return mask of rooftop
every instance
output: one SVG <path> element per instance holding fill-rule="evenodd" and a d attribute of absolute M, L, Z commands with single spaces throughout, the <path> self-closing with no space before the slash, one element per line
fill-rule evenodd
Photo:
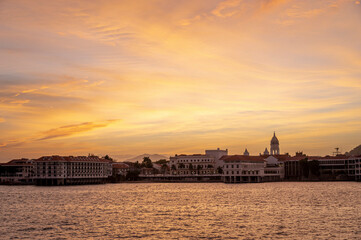
<path fill-rule="evenodd" d="M 238 155 L 230 155 L 226 156 L 222 156 L 220 159 L 226 162 L 263 162 L 261 163 L 266 162 L 264 157 L 260 156 L 256 156 Z"/>
<path fill-rule="evenodd" d="M 38 159 L 33 160 L 36 162 L 107 162 L 109 163 L 113 161 L 105 159 L 104 158 L 100 158 L 96 156 L 76 156 L 78 157 L 70 156 L 61 156 L 56 155 L 52 156 L 44 156 Z"/>

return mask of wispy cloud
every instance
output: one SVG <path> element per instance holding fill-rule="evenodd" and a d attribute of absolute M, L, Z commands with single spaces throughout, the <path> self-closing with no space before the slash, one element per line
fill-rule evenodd
<path fill-rule="evenodd" d="M 86 122 L 72 125 L 62 126 L 48 130 L 43 132 L 37 133 L 31 136 L 15 139 L 10 140 L 0 143 L 0 148 L 8 148 L 17 147 L 26 144 L 30 144 L 36 141 L 42 141 L 74 136 L 83 133 L 91 131 L 97 129 L 106 127 L 112 124 L 121 121 L 118 119 L 113 119 L 109 120 L 96 122 Z"/>
<path fill-rule="evenodd" d="M 66 137 L 85 132 L 93 130 L 99 128 L 103 128 L 115 122 L 116 122 L 120 120 L 106 120 L 108 121 L 100 122 L 87 122 L 79 124 L 64 126 L 59 127 L 54 129 L 51 129 L 47 131 L 42 133 L 43 137 L 39 138 L 38 140 L 47 140 L 62 137 Z"/>

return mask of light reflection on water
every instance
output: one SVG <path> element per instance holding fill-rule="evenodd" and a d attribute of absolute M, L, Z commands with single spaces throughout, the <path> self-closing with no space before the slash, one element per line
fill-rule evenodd
<path fill-rule="evenodd" d="M 240 184 L 233 185 L 218 183 L 135 183 L 77 186 L 53 187 L 19 186 L 0 186 L 0 227 L 1 239 L 17 238 L 22 239 L 82 239 L 86 238 L 103 239 L 123 238 L 132 239 L 137 238 L 160 239 L 197 239 L 201 238 L 212 239 L 361 239 L 361 183 L 353 182 L 286 182 L 280 183 Z"/>

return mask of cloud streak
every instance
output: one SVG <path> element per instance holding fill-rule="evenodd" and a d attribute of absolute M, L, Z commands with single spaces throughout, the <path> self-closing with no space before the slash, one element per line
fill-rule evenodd
<path fill-rule="evenodd" d="M 22 138 L 10 140 L 6 142 L 0 143 L 0 148 L 12 148 L 20 146 L 26 144 L 30 144 L 36 141 L 43 141 L 69 137 L 76 136 L 83 133 L 92 131 L 100 128 L 104 128 L 110 125 L 120 121 L 119 119 L 114 119 L 110 120 L 96 122 L 84 122 L 84 123 L 62 126 L 45 131 L 29 137 Z"/>
<path fill-rule="evenodd" d="M 59 127 L 54 129 L 51 129 L 47 131 L 42 133 L 44 136 L 38 139 L 39 141 L 46 140 L 63 137 L 66 137 L 89 131 L 94 130 L 98 128 L 102 128 L 106 127 L 111 124 L 116 122 L 120 120 L 106 120 L 108 121 L 100 122 L 87 122 L 79 124 L 64 126 Z"/>

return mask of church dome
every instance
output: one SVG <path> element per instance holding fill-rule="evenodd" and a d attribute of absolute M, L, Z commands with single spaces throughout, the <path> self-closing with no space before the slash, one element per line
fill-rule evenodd
<path fill-rule="evenodd" d="M 249 153 L 246 147 L 244 154 L 245 156 L 249 156 Z"/>
<path fill-rule="evenodd" d="M 279 140 L 277 138 L 275 134 L 275 133 L 274 131 L 274 135 L 272 139 L 271 140 L 271 145 L 276 144 L 278 145 L 279 144 Z"/>
<path fill-rule="evenodd" d="M 269 155 L 269 152 L 267 148 L 265 148 L 264 155 Z"/>

